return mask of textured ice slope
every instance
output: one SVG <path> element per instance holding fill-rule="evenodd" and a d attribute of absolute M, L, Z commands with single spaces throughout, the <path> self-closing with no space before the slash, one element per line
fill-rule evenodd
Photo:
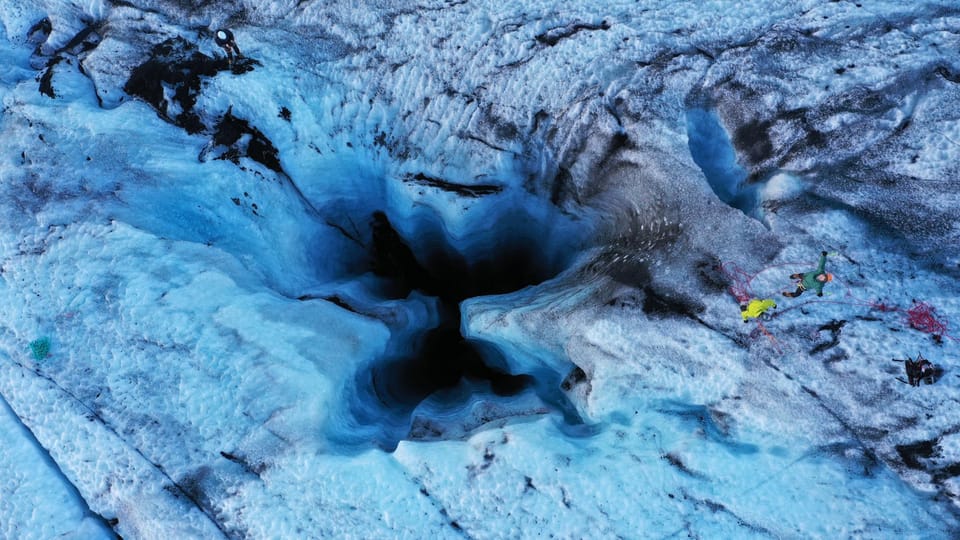
<path fill-rule="evenodd" d="M 578 2 L 334 2 L 0 1 L 0 220 L 0 391 L 6 448 L 0 461 L 4 534 L 21 538 L 118 534 L 126 538 L 476 537 L 949 538 L 959 534 L 957 343 L 950 323 L 960 319 L 960 192 L 956 180 L 960 117 L 959 10 L 949 2 Z M 830 250 L 827 295 L 785 299 L 789 274 L 812 268 L 821 250 Z M 900 359 L 919 351 L 945 370 L 935 385 L 903 385 Z M 743 324 L 731 285 L 780 304 L 771 319 Z M 213 28 L 230 25 L 246 58 L 230 67 L 212 41 Z M 906 319 L 915 299 L 937 308 L 939 342 Z M 35 360 L 27 344 L 49 336 L 52 354 Z"/>

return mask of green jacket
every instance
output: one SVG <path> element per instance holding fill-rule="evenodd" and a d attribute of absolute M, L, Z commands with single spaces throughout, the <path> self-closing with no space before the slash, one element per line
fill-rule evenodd
<path fill-rule="evenodd" d="M 824 286 L 826 282 L 817 281 L 816 276 L 825 273 L 825 267 L 826 257 L 825 255 L 821 255 L 817 269 L 815 270 L 803 273 L 801 282 L 805 290 L 812 290 L 818 294 L 821 294 Z"/>

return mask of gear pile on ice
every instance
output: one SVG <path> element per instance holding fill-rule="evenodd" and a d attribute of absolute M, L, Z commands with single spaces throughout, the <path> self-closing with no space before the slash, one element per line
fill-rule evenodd
<path fill-rule="evenodd" d="M 912 386 L 920 386 L 921 381 L 931 384 L 938 378 L 940 370 L 928 360 L 922 357 L 922 354 L 918 354 L 915 360 L 908 359 L 904 360 L 905 370 L 908 384 Z"/>

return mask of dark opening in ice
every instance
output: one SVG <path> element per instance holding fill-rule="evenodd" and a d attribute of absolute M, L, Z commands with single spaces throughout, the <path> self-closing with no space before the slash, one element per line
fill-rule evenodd
<path fill-rule="evenodd" d="M 467 339 L 462 335 L 460 303 L 471 297 L 505 293 L 543 282 L 560 270 L 515 235 L 506 234 L 485 256 L 476 256 L 472 260 L 457 254 L 449 245 L 420 243 L 422 254 L 416 254 L 392 225 L 384 212 L 375 212 L 371 219 L 372 235 L 371 269 L 384 280 L 384 293 L 395 298 L 405 298 L 415 292 L 438 299 L 439 324 L 412 337 L 408 349 L 382 359 L 357 375 L 355 401 L 352 413 L 362 432 L 384 449 L 393 450 L 399 440 L 424 437 L 411 432 L 415 414 L 422 425 L 426 414 L 431 426 L 429 436 L 443 439 L 447 428 L 457 425 L 451 432 L 462 433 L 464 427 L 479 426 L 484 420 L 471 417 L 467 408 L 478 400 L 500 403 L 523 394 L 526 403 L 536 399 L 536 410 L 559 412 L 567 423 L 582 422 L 560 388 L 565 374 L 510 374 L 500 351 L 491 344 Z M 430 404 L 425 413 L 423 405 L 428 399 Z M 499 410 L 510 410 L 509 404 Z"/>
<path fill-rule="evenodd" d="M 531 377 L 524 375 L 511 375 L 488 365 L 477 347 L 462 336 L 451 320 L 436 328 L 427 331 L 423 337 L 422 344 L 415 355 L 379 365 L 374 368 L 372 378 L 373 389 L 380 400 L 404 408 L 413 408 L 436 391 L 455 387 L 464 380 L 488 382 L 492 391 L 498 396 L 509 396 L 514 395 L 530 387 L 532 383 Z"/>

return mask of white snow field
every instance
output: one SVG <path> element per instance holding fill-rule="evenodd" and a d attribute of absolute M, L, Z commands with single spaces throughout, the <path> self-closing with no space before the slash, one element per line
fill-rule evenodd
<path fill-rule="evenodd" d="M 0 0 L 0 539 L 585 538 L 958 538 L 960 532 L 960 5 L 952 1 L 496 1 Z M 814 270 L 823 251 L 832 282 L 791 299 L 795 274 Z M 908 384 L 904 361 L 921 354 L 938 368 L 930 383 Z M 778 307 L 744 323 L 738 305 L 752 298 L 773 298 Z M 215 30 L 230 27 L 242 55 L 231 63 L 214 41 Z"/>

